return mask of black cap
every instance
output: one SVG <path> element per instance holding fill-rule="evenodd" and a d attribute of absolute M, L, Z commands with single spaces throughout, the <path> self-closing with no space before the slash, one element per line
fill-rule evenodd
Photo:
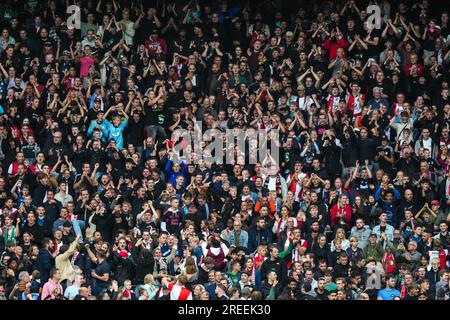
<path fill-rule="evenodd" d="M 67 222 L 66 220 L 63 224 L 63 227 L 72 227 L 72 222 L 67 220 Z"/>
<path fill-rule="evenodd" d="M 221 231 L 220 227 L 215 227 L 214 232 L 217 233 L 221 233 L 222 229 Z"/>
<path fill-rule="evenodd" d="M 44 44 L 44 46 L 52 46 L 52 43 L 49 41 L 45 41 Z"/>

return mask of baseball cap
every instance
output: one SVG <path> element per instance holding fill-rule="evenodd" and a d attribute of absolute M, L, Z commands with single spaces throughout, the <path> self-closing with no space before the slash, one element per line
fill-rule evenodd
<path fill-rule="evenodd" d="M 250 272 L 248 271 L 242 271 L 241 274 L 247 274 L 245 275 L 250 276 Z"/>
<path fill-rule="evenodd" d="M 288 31 L 287 33 L 286 31 L 286 37 L 293 37 L 293 35 L 294 35 L 292 31 Z"/>
<path fill-rule="evenodd" d="M 440 205 L 439 201 L 437 200 L 433 200 L 432 202 L 431 200 L 431 205 Z"/>
<path fill-rule="evenodd" d="M 127 173 L 126 172 L 123 176 L 124 179 L 131 179 L 131 175 Z"/>
<path fill-rule="evenodd" d="M 72 222 L 70 221 L 66 221 L 63 223 L 63 227 L 72 227 Z"/>

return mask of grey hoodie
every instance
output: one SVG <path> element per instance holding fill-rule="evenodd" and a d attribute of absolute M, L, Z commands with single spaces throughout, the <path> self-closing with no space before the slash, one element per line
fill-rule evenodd
<path fill-rule="evenodd" d="M 358 230 L 356 226 L 352 227 L 350 237 L 356 237 L 358 240 L 358 247 L 362 249 L 364 249 L 368 243 L 369 237 L 371 233 L 372 233 L 370 228 L 368 225 L 364 225 L 364 227 L 360 230 Z"/>

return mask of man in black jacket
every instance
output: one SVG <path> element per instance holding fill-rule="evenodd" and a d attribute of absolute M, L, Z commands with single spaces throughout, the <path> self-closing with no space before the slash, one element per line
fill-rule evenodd
<path fill-rule="evenodd" d="M 134 264 L 136 269 L 135 274 L 135 283 L 145 283 L 144 279 L 147 274 L 151 274 L 153 270 L 154 263 L 154 259 L 152 253 L 152 246 L 150 246 L 150 249 L 146 249 L 143 244 L 143 239 L 141 238 L 132 246 L 132 260 Z"/>
<path fill-rule="evenodd" d="M 45 211 L 45 215 L 49 220 L 52 224 L 53 224 L 60 214 L 60 209 L 61 211 L 62 207 L 61 203 L 54 198 L 54 193 L 54 191 L 47 192 L 47 201 L 43 203 L 43 207 L 44 207 Z M 41 205 L 42 203 L 43 202 L 41 202 L 36 205 Z"/>
<path fill-rule="evenodd" d="M 42 248 L 40 249 L 36 264 L 41 276 L 41 283 L 45 283 L 48 281 L 50 274 L 50 270 L 54 267 L 55 263 L 53 253 L 52 255 L 53 249 L 53 241 L 48 238 L 44 238 L 42 244 Z"/>
<path fill-rule="evenodd" d="M 347 277 L 348 275 L 348 271 L 349 267 L 348 262 L 349 259 L 346 253 L 345 252 L 341 252 L 343 253 L 340 253 L 337 264 L 334 267 L 333 274 L 333 278 L 335 279 L 341 277 Z"/>
<path fill-rule="evenodd" d="M 284 259 L 278 258 L 279 252 L 278 248 L 274 245 L 269 247 L 270 258 L 266 260 L 262 263 L 260 271 L 261 273 L 261 280 L 267 279 L 268 274 L 272 271 L 276 272 L 281 283 L 284 283 L 287 275 L 287 267 Z"/>
<path fill-rule="evenodd" d="M 416 215 L 419 210 L 419 206 L 418 205 L 415 197 L 414 196 L 414 191 L 409 187 L 404 190 L 404 196 L 400 203 L 399 208 L 397 212 L 398 216 L 397 217 L 397 221 L 402 221 L 404 217 L 404 212 L 408 210 L 412 212 L 414 216 L 415 215 Z"/>
<path fill-rule="evenodd" d="M 256 222 L 256 226 L 255 226 L 249 230 L 249 235 L 248 248 L 249 252 L 251 252 L 255 251 L 258 246 L 263 243 L 272 243 L 272 235 L 271 231 L 267 229 L 266 225 L 266 221 L 264 217 L 259 217 Z"/>
<path fill-rule="evenodd" d="M 282 275 L 274 270 L 272 270 L 267 273 L 267 279 L 263 281 L 261 287 L 261 291 L 266 299 L 270 294 L 271 289 L 273 288 L 274 290 L 274 297 L 272 298 L 276 299 L 282 292 L 283 288 L 283 286 L 278 280 L 281 276 Z"/>
<path fill-rule="evenodd" d="M 32 240 L 34 243 L 41 244 L 44 236 L 44 228 L 40 226 L 36 223 L 36 217 L 34 212 L 28 212 L 27 217 L 27 222 L 22 226 L 21 231 L 22 234 L 26 232 L 28 232 L 31 236 L 32 234 Z"/>
<path fill-rule="evenodd" d="M 45 237 L 50 237 L 52 233 L 53 224 L 56 219 L 56 217 L 51 219 L 49 217 L 44 206 L 42 205 L 41 205 L 37 207 L 36 211 L 37 217 L 36 215 L 36 220 L 37 224 L 41 226 L 43 229 L 43 233 Z"/>
<path fill-rule="evenodd" d="M 117 250 L 113 250 L 111 267 L 114 272 L 115 278 L 121 286 L 125 281 L 125 280 L 129 279 L 132 274 L 134 267 L 132 260 L 130 259 L 130 255 L 127 249 L 127 244 L 125 238 L 120 238 L 117 245 Z"/>

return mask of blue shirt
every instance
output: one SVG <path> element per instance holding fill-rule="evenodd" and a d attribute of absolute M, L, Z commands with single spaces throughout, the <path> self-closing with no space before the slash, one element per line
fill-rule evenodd
<path fill-rule="evenodd" d="M 128 119 L 126 119 L 117 127 L 111 124 L 110 123 L 108 131 L 109 135 L 109 140 L 114 139 L 116 142 L 116 146 L 119 150 L 123 148 L 123 134 L 122 134 L 128 122 Z"/>
<path fill-rule="evenodd" d="M 99 124 L 97 120 L 92 120 L 88 129 L 88 130 L 87 134 L 89 138 L 91 137 L 95 128 L 97 127 L 101 129 L 101 133 L 100 136 L 103 142 L 106 142 L 106 138 L 108 137 L 109 131 L 110 126 L 113 126 L 105 119 L 100 123 Z"/>
<path fill-rule="evenodd" d="M 73 285 L 68 287 L 67 287 L 64 293 L 64 296 L 70 300 L 72 300 L 74 299 L 77 294 L 78 296 L 79 291 L 79 287 Z"/>
<path fill-rule="evenodd" d="M 394 300 L 395 297 L 400 297 L 400 293 L 398 290 L 394 289 L 388 290 L 386 288 L 381 290 L 378 293 L 378 297 L 380 297 L 384 300 Z"/>
<path fill-rule="evenodd" d="M 368 103 L 372 108 L 373 109 L 380 109 L 381 105 L 382 104 L 387 106 L 388 108 L 390 104 L 388 100 L 382 97 L 378 103 L 375 99 L 371 99 Z"/>

